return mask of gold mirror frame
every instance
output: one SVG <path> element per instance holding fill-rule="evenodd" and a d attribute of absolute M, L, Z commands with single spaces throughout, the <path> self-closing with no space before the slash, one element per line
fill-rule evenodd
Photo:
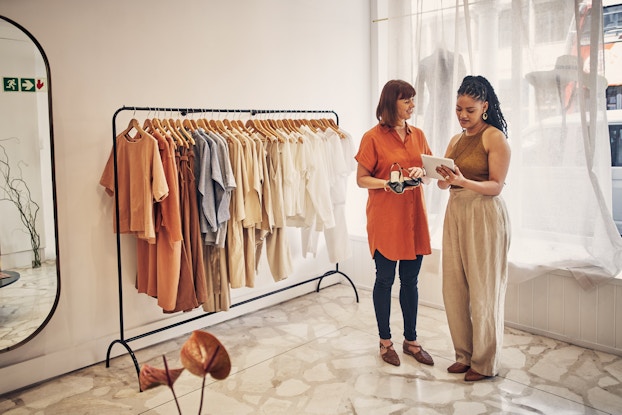
<path fill-rule="evenodd" d="M 13 345 L 7 341 L 3 341 L 0 346 L 0 353 L 8 352 L 17 348 L 28 342 L 38 335 L 48 323 L 56 310 L 59 301 L 61 285 L 60 274 L 57 219 L 55 165 L 53 131 L 52 100 L 51 80 L 49 62 L 45 53 L 39 42 L 32 34 L 19 24 L 12 20 L 4 16 L 0 16 L 0 20 L 8 23 L 25 34 L 31 40 L 38 50 L 44 63 L 47 83 L 47 107 L 49 126 L 49 134 L 50 178 L 51 188 L 48 193 L 51 193 L 51 197 L 44 198 L 43 203 L 50 203 L 50 207 L 52 211 L 53 223 L 53 227 L 48 225 L 48 230 L 53 228 L 54 238 L 54 245 L 55 259 L 54 264 L 47 264 L 47 267 L 53 271 L 55 268 L 56 276 L 55 284 L 56 290 L 53 302 L 48 313 L 40 324 L 30 333 L 20 335 Z M 0 77 L 6 76 L 10 74 L 0 74 Z M 45 221 L 45 214 L 41 220 Z M 0 287 L 0 290 L 5 289 L 5 287 Z M 41 320 L 40 316 L 37 320 Z"/>

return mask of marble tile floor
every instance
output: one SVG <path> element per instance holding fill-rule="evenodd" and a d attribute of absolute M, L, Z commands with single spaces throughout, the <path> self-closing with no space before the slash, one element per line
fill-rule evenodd
<path fill-rule="evenodd" d="M 11 284 L 0 287 L 0 350 L 12 347 L 24 340 L 38 329 L 48 316 L 54 304 L 57 293 L 57 274 L 55 261 L 45 261 L 40 268 L 27 267 L 10 269 L 19 274 L 19 279 Z"/>
<path fill-rule="evenodd" d="M 446 368 L 454 362 L 444 311 L 420 305 L 418 324 L 419 340 L 435 359 L 434 367 L 422 365 L 401 352 L 401 320 L 398 301 L 394 299 L 392 314 L 393 339 L 403 364 L 398 367 L 390 366 L 379 358 L 374 315 L 370 291 L 359 290 L 360 302 L 356 301 L 350 285 L 336 284 L 292 300 L 205 329 L 219 338 L 233 360 L 230 376 L 220 381 L 209 378 L 204 390 L 203 414 L 357 414 L 361 415 L 382 414 L 622 414 L 622 357 L 579 347 L 547 338 L 508 328 L 505 332 L 502 367 L 498 377 L 468 384 L 461 375 L 447 373 Z M 109 369 L 103 362 L 25 389 L 0 396 L 0 413 L 7 415 L 92 414 L 178 414 L 170 389 L 164 386 L 139 392 L 134 366 L 128 354 L 112 359 Z M 179 350 L 187 335 L 135 352 L 139 363 L 163 367 L 162 354 L 166 355 L 170 367 L 180 367 Z M 174 385 L 183 414 L 198 414 L 201 379 L 185 371 Z"/>

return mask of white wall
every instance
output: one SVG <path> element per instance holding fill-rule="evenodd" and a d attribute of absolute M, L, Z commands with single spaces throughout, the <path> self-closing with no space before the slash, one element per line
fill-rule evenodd
<path fill-rule="evenodd" d="M 180 0 L 173 2 L 162 0 L 107 1 L 59 0 L 52 2 L 42 0 L 0 1 L 0 13 L 27 28 L 42 45 L 50 61 L 53 102 L 61 279 L 61 296 L 57 311 L 46 328 L 32 341 L 15 350 L 0 355 L 0 394 L 103 360 L 109 343 L 119 337 L 116 248 L 111 219 L 112 202 L 97 183 L 112 146 L 112 115 L 123 105 L 214 108 L 327 109 L 338 112 L 341 126 L 357 138 L 372 124 L 370 94 L 370 2 L 357 0 Z M 135 293 L 132 286 L 132 248 L 124 244 L 124 278 L 126 338 L 156 326 L 163 317 L 153 299 Z M 285 284 L 319 274 L 332 267 L 322 252 L 314 259 L 296 258 L 296 273 Z M 197 328 L 315 288 L 313 284 L 199 321 Z M 234 292 L 234 302 L 277 287 L 264 272 L 258 279 L 258 289 Z M 194 329 L 189 325 L 131 344 L 133 349 Z M 112 354 L 123 354 L 125 349 L 116 345 Z"/>

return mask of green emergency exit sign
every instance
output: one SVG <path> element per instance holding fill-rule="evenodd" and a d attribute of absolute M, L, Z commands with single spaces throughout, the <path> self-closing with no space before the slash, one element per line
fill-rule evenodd
<path fill-rule="evenodd" d="M 19 91 L 19 78 L 14 78 L 4 77 L 3 80 L 4 92 L 10 91 Z"/>
<path fill-rule="evenodd" d="M 35 79 L 33 78 L 20 78 L 20 90 L 23 92 L 34 92 L 36 91 L 35 86 Z"/>
<path fill-rule="evenodd" d="M 43 88 L 38 88 L 38 84 L 43 85 L 41 81 L 34 78 L 3 77 L 3 88 L 5 92 L 34 92 Z"/>

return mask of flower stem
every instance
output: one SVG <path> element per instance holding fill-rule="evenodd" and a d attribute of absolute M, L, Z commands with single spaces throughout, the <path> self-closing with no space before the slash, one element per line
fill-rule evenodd
<path fill-rule="evenodd" d="M 174 398 L 178 411 L 179 415 L 182 415 L 181 409 L 179 404 L 178 399 L 174 390 L 173 383 L 170 377 L 169 371 L 165 355 L 162 355 L 166 372 L 168 383 L 169 388 L 170 388 Z"/>
<path fill-rule="evenodd" d="M 220 346 L 216 346 L 216 348 L 211 358 L 206 367 L 206 369 L 203 375 L 203 379 L 202 384 L 200 401 L 199 410 L 198 414 L 201 415 L 202 405 L 203 405 L 204 391 L 205 384 L 207 373 L 209 373 L 211 368 L 215 361 L 216 357 L 217 357 Z"/>
<path fill-rule="evenodd" d="M 198 415 L 201 415 L 202 411 L 203 400 L 204 396 L 204 389 L 206 381 L 206 375 L 204 375 L 203 378 L 201 390 L 201 394 L 199 408 Z"/>

